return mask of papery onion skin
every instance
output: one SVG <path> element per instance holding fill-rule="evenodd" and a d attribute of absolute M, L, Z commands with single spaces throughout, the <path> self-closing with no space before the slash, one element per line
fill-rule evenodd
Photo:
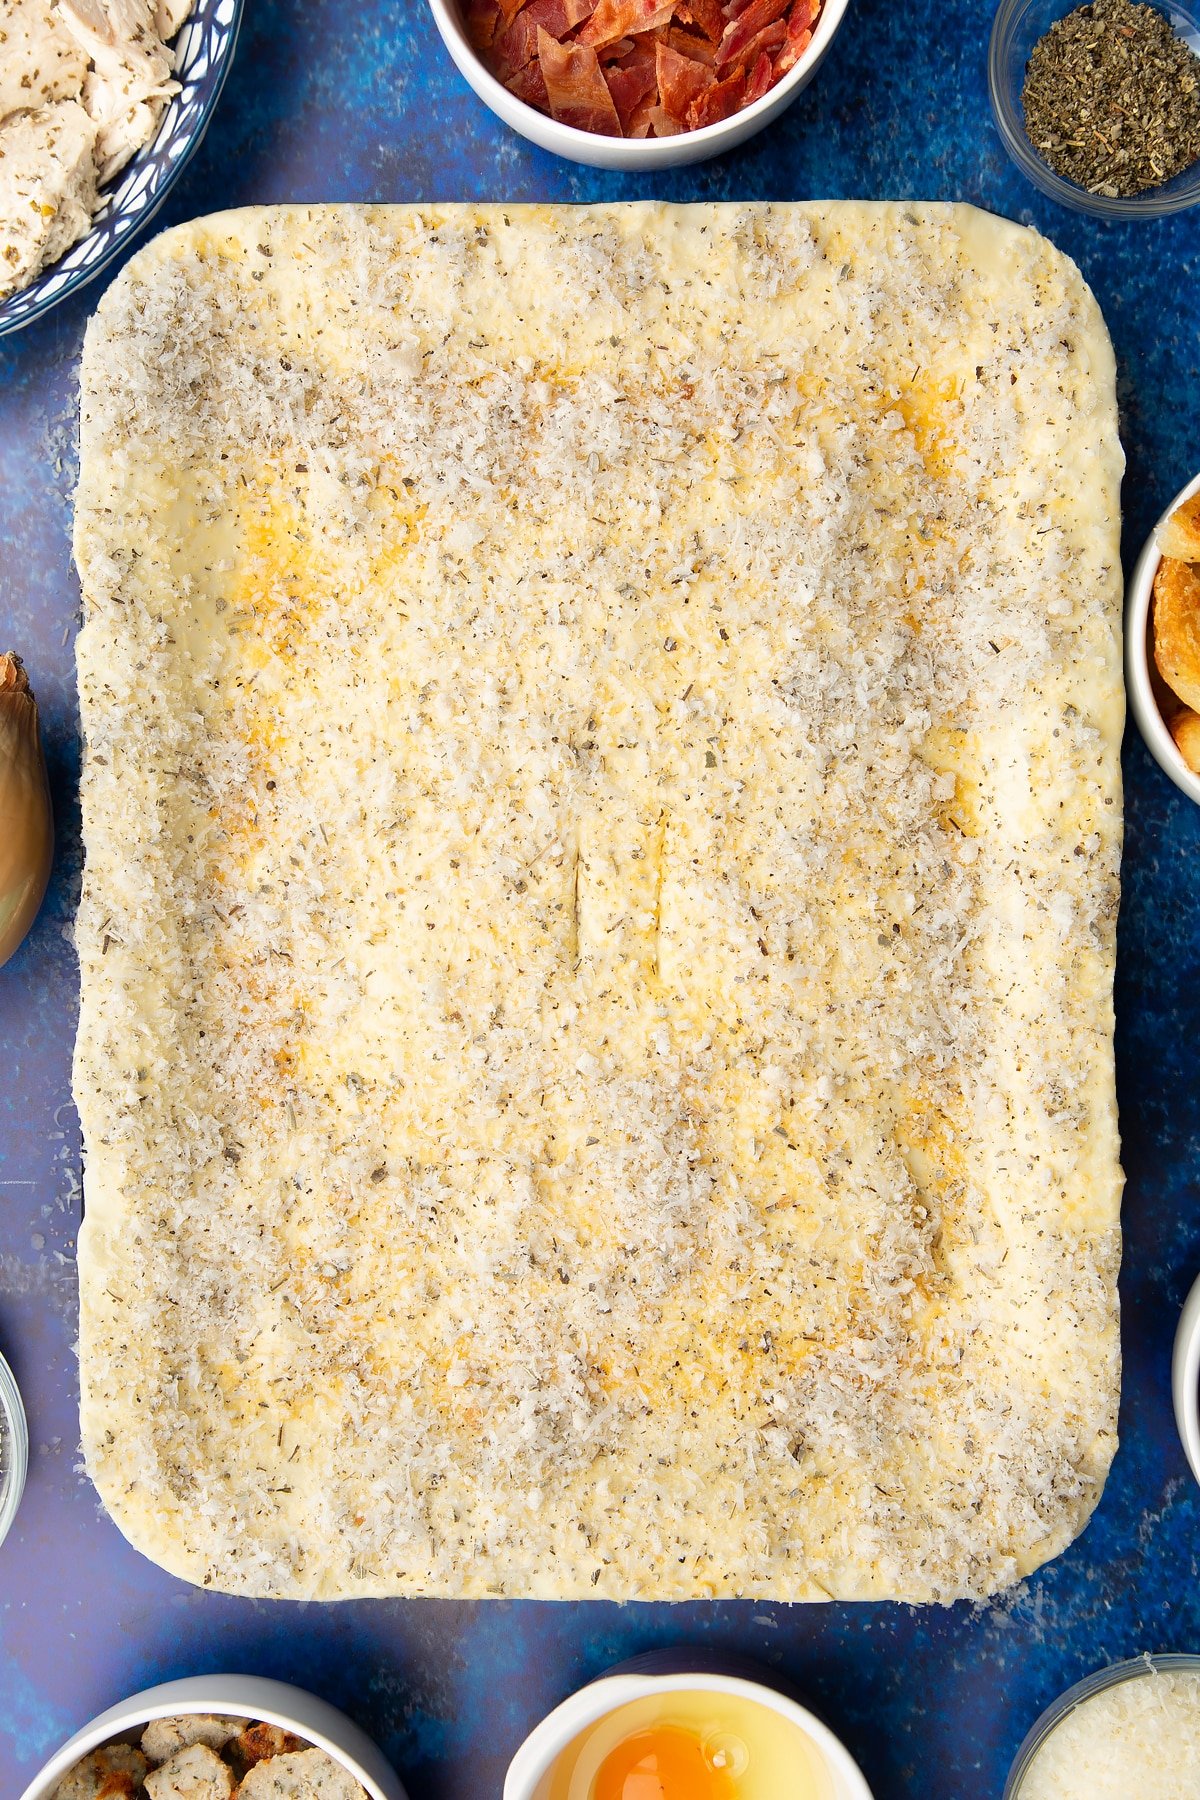
<path fill-rule="evenodd" d="M 43 900 L 53 863 L 54 837 L 51 798 L 39 726 L 37 705 L 20 658 L 11 652 L 0 656 L 0 968 L 10 959 L 28 934 Z"/>

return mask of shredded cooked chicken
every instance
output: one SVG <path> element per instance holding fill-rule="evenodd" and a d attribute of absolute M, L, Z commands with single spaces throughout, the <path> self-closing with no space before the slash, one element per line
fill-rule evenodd
<path fill-rule="evenodd" d="M 167 102 L 179 89 L 173 77 L 174 56 L 165 39 L 176 34 L 191 11 L 192 0 L 7 0 L 0 17 L 0 299 L 25 287 L 87 232 L 100 203 L 100 192 L 154 135 Z"/>

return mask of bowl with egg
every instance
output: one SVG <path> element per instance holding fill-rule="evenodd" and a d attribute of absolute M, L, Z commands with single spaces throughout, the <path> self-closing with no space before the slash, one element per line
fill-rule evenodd
<path fill-rule="evenodd" d="M 26 326 L 100 274 L 157 212 L 200 143 L 220 97 L 236 46 L 244 0 L 6 0 L 6 30 L 0 45 L 0 336 Z"/>
<path fill-rule="evenodd" d="M 1170 779 L 1189 797 L 1200 804 L 1200 479 L 1199 475 L 1180 491 L 1159 519 L 1136 564 L 1127 589 L 1125 632 L 1125 673 L 1130 705 L 1149 751 Z"/>
<path fill-rule="evenodd" d="M 407 1800 L 401 1782 L 372 1741 L 348 1717 L 324 1701 L 289 1684 L 242 1675 L 215 1675 L 174 1681 L 141 1692 L 97 1717 L 61 1748 L 26 1790 L 21 1800 L 231 1800 L 348 1800 Z"/>
<path fill-rule="evenodd" d="M 514 1757 L 506 1777 L 502 1800 L 628 1800 L 643 1793 L 664 1800 L 871 1800 L 870 1790 L 852 1757 L 832 1731 L 802 1704 L 735 1664 L 703 1656 L 660 1651 L 615 1669 L 569 1697 L 535 1728 Z"/>

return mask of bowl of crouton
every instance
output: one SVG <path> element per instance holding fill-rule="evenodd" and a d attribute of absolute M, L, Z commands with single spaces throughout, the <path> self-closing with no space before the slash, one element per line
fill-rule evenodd
<path fill-rule="evenodd" d="M 1158 522 L 1135 567 L 1127 592 L 1125 653 L 1127 690 L 1132 711 L 1151 754 L 1179 789 L 1200 804 L 1200 479 L 1198 475 L 1177 495 Z"/>
<path fill-rule="evenodd" d="M 176 1681 L 141 1692 L 93 1720 L 61 1749 L 27 1789 L 21 1800 L 406 1800 L 404 1788 L 376 1746 L 348 1717 L 322 1700 L 291 1685 L 254 1677 L 217 1675 Z"/>

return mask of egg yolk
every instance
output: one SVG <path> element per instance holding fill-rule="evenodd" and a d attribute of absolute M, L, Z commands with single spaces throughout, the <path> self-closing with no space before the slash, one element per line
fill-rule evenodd
<path fill-rule="evenodd" d="M 738 1787 L 727 1771 L 708 1762 L 698 1737 L 676 1727 L 661 1725 L 631 1735 L 609 1753 L 599 1769 L 591 1791 L 594 1800 L 738 1800 Z"/>

